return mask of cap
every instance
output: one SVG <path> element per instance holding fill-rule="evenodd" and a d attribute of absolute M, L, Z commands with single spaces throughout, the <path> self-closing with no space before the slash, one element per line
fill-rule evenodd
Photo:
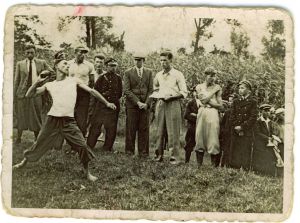
<path fill-rule="evenodd" d="M 144 55 L 140 53 L 136 53 L 135 55 L 134 53 L 134 59 L 136 60 L 140 60 L 141 59 L 145 60 L 145 56 Z"/>
<path fill-rule="evenodd" d="M 246 80 L 242 80 L 244 81 L 239 82 L 238 86 L 242 85 L 243 84 L 251 91 L 252 90 L 252 86 L 250 82 Z"/>
<path fill-rule="evenodd" d="M 105 65 L 112 64 L 118 65 L 117 61 L 113 58 L 111 57 L 110 57 L 106 59 L 105 64 Z"/>
<path fill-rule="evenodd" d="M 204 72 L 206 75 L 211 74 L 217 74 L 217 72 L 214 68 L 210 66 L 211 67 L 207 67 L 204 71 Z"/>
<path fill-rule="evenodd" d="M 285 112 L 284 108 L 279 108 L 277 109 L 276 109 L 275 113 L 276 115 L 280 114 L 284 114 L 284 110 Z"/>
<path fill-rule="evenodd" d="M 62 51 L 57 51 L 59 52 L 55 53 L 54 58 L 54 65 L 58 64 L 60 61 L 65 60 L 66 60 L 66 54 Z"/>
<path fill-rule="evenodd" d="M 75 48 L 75 52 L 80 51 L 86 53 L 89 51 L 88 48 L 87 48 L 83 46 L 78 46 Z"/>
<path fill-rule="evenodd" d="M 259 106 L 259 109 L 263 110 L 267 110 L 271 109 L 272 106 L 268 104 L 263 104 Z"/>

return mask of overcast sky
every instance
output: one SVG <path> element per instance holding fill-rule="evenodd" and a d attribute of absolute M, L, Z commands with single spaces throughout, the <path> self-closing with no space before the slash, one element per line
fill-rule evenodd
<path fill-rule="evenodd" d="M 148 13 L 150 14 L 144 13 L 142 19 L 139 19 L 139 15 L 132 16 L 131 14 L 122 15 L 113 17 L 113 32 L 119 35 L 125 30 L 125 47 L 128 52 L 141 52 L 145 54 L 158 50 L 161 48 L 167 48 L 175 51 L 181 47 L 185 47 L 188 51 L 192 51 L 191 43 L 194 38 L 195 30 L 194 18 L 187 15 L 180 14 L 174 18 L 174 15 L 166 16 L 162 16 L 158 14 Z M 56 50 L 61 42 L 76 44 L 77 36 L 84 36 L 84 28 L 78 23 L 72 23 L 67 30 L 61 33 L 57 31 L 57 27 L 58 21 L 57 16 L 53 15 L 49 17 L 49 13 L 47 16 L 39 16 L 44 23 L 44 26 L 38 26 L 38 31 L 46 36 L 46 39 L 51 41 Z M 243 25 L 243 29 L 247 32 L 250 38 L 250 42 L 249 51 L 255 55 L 259 55 L 261 52 L 263 47 L 261 41 L 262 37 L 267 34 L 266 25 L 268 20 L 259 20 L 253 21 L 253 16 L 250 21 L 245 18 L 239 20 Z M 202 40 L 200 44 L 204 46 L 207 52 L 212 51 L 214 43 L 219 48 L 226 50 L 230 50 L 230 37 L 231 27 L 222 19 L 218 19 L 210 28 L 213 34 L 212 38 L 206 41 Z"/>

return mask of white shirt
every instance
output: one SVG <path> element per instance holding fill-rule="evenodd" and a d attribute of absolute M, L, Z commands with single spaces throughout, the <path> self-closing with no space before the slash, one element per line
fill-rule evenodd
<path fill-rule="evenodd" d="M 169 95 L 173 96 L 179 94 L 183 95 L 184 98 L 186 98 L 188 93 L 185 78 L 183 74 L 179 71 L 173 68 L 171 68 L 171 69 L 168 73 L 164 73 L 164 71 L 161 71 L 157 73 L 154 79 L 154 91 L 158 90 L 158 93 L 162 95 Z"/>
<path fill-rule="evenodd" d="M 143 73 L 143 67 L 140 68 L 136 67 L 135 67 L 137 71 L 137 75 L 138 73 L 139 77 L 142 77 Z"/>
<path fill-rule="evenodd" d="M 264 122 L 265 122 L 266 125 L 268 130 L 269 130 L 269 125 L 270 119 L 269 118 L 265 119 L 264 118 L 263 116 L 260 116 L 260 120 Z"/>
<path fill-rule="evenodd" d="M 35 60 L 33 58 L 32 63 L 32 83 L 35 83 L 38 77 L 38 74 L 37 73 Z M 28 73 L 29 71 L 30 61 L 27 57 L 26 61 L 27 67 Z"/>
<path fill-rule="evenodd" d="M 89 83 L 89 75 L 92 74 L 95 76 L 96 70 L 95 72 L 94 65 L 86 60 L 79 64 L 76 63 L 75 59 L 74 59 L 70 61 L 69 62 L 70 65 L 69 70 L 69 75 L 72 77 L 76 77 L 80 79 L 84 84 L 88 85 Z"/>
<path fill-rule="evenodd" d="M 56 81 L 49 82 L 44 85 L 50 94 L 52 98 L 53 102 L 52 106 L 48 114 L 49 115 L 57 117 L 74 117 L 74 110 L 76 102 L 77 92 L 77 84 L 81 82 L 83 82 L 77 78 L 69 77 L 67 77 L 63 80 L 59 81 L 55 80 Z"/>

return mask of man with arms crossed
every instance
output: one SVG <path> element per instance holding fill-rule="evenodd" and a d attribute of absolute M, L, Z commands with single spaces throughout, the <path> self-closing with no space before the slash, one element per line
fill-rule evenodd
<path fill-rule="evenodd" d="M 77 87 L 91 94 L 112 110 L 117 109 L 114 104 L 107 102 L 103 96 L 96 91 L 83 84 L 79 79 L 72 77 L 68 77 L 69 64 L 61 53 L 56 53 L 55 58 L 56 80 L 45 84 L 39 88 L 39 84 L 46 79 L 39 76 L 36 82 L 29 89 L 25 97 L 33 97 L 42 94 L 47 91 L 49 92 L 53 100 L 53 104 L 48 114 L 47 119 L 42 128 L 37 140 L 32 147 L 24 152 L 24 158 L 20 163 L 13 166 L 13 169 L 22 168 L 28 161 L 31 162 L 38 161 L 46 152 L 54 147 L 61 146 L 64 139 L 71 145 L 71 148 L 78 152 L 81 163 L 82 163 L 88 180 L 93 181 L 98 179 L 90 173 L 88 168 L 88 164 L 92 157 L 94 156 L 87 146 L 82 133 L 79 129 L 74 117 L 74 111 L 77 93 Z"/>

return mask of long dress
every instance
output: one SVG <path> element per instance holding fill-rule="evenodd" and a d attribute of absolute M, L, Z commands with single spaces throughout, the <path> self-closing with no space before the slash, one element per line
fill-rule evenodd
<path fill-rule="evenodd" d="M 216 155 L 220 153 L 219 132 L 220 131 L 219 118 L 218 110 L 208 105 L 200 106 L 198 111 L 196 125 L 196 135 L 195 133 L 196 139 L 196 151 L 203 150 L 207 151 L 209 154 Z M 204 96 L 205 97 L 209 95 L 215 88 L 207 87 L 206 83 L 197 85 L 196 90 L 197 93 L 200 98 Z M 216 93 L 210 100 L 217 102 Z"/>

